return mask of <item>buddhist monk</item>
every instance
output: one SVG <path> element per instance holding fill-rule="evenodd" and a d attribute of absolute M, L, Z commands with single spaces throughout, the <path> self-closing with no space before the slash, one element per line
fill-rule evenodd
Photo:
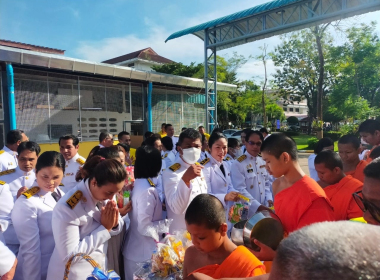
<path fill-rule="evenodd" d="M 205 274 L 215 279 L 237 277 L 235 278 L 250 277 L 265 274 L 265 267 L 248 249 L 243 246 L 236 246 L 228 237 L 227 233 L 228 229 L 223 204 L 215 197 L 209 194 L 200 194 L 194 198 L 188 207 L 185 215 L 186 227 L 192 238 L 193 246 L 186 249 L 183 271 L 184 278 L 190 274 L 198 272 Z"/>
<path fill-rule="evenodd" d="M 353 197 L 353 193 L 361 190 L 363 186 L 362 182 L 354 178 L 350 175 L 346 175 L 343 171 L 343 164 L 339 155 L 332 151 L 322 151 L 315 159 L 315 167 L 321 181 L 328 185 L 324 190 L 334 208 L 335 220 L 348 220 L 360 217 L 363 215 L 361 210 L 358 206 Z"/>
<path fill-rule="evenodd" d="M 369 156 L 371 160 L 373 160 L 379 157 L 380 157 L 380 146 L 377 146 L 379 147 L 375 147 L 370 153 Z"/>
<path fill-rule="evenodd" d="M 360 124 L 359 128 L 358 132 L 359 131 L 360 135 L 365 142 L 372 146 L 372 150 L 371 150 L 364 156 L 364 160 L 371 162 L 371 158 L 369 156 L 373 149 L 380 145 L 380 122 L 375 120 L 369 119 Z"/>
<path fill-rule="evenodd" d="M 360 140 L 356 136 L 352 135 L 344 135 L 339 139 L 338 143 L 338 147 L 339 155 L 343 163 L 343 171 L 346 175 L 350 175 L 354 178 L 364 183 L 364 176 L 363 169 L 367 166 L 368 162 L 364 160 L 360 160 L 359 156 L 361 152 L 360 144 Z"/>

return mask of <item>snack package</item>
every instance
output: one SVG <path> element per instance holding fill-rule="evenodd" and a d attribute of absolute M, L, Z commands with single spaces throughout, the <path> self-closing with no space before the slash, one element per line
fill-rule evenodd
<path fill-rule="evenodd" d="M 228 215 L 228 221 L 234 224 L 243 220 L 247 220 L 248 218 L 248 214 L 249 208 L 251 204 L 249 199 L 243 195 L 239 194 L 240 201 L 236 202 L 230 207 Z"/>
<path fill-rule="evenodd" d="M 116 194 L 116 200 L 118 208 L 122 208 L 124 206 L 129 203 L 130 199 L 130 191 L 123 191 L 123 190 Z"/>
<path fill-rule="evenodd" d="M 135 180 L 134 175 L 134 166 L 128 166 L 126 167 L 127 177 L 125 181 L 125 188 L 123 189 L 131 191 L 133 189 L 133 185 Z"/>

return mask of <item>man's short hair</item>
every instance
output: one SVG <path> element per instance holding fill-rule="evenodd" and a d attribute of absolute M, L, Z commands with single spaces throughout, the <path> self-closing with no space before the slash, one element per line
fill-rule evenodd
<path fill-rule="evenodd" d="M 297 146 L 294 140 L 291 138 L 282 133 L 275 133 L 266 138 L 261 147 L 261 152 L 265 152 L 279 159 L 281 155 L 285 152 L 289 154 L 292 160 L 295 161 L 298 159 L 298 155 Z"/>
<path fill-rule="evenodd" d="M 173 126 L 171 125 L 173 124 L 166 124 L 165 126 L 165 130 L 169 127 Z"/>
<path fill-rule="evenodd" d="M 202 125 L 198 127 L 198 129 L 203 128 L 205 127 Z"/>
<path fill-rule="evenodd" d="M 168 136 L 166 136 L 162 138 L 161 141 L 162 145 L 164 146 L 166 150 L 170 151 L 173 150 L 173 143 L 172 139 Z"/>
<path fill-rule="evenodd" d="M 99 136 L 99 143 L 103 142 L 106 138 L 110 136 L 111 138 L 112 136 L 113 135 L 108 132 L 101 132 Z"/>
<path fill-rule="evenodd" d="M 181 129 L 181 132 L 187 129 L 188 128 L 184 127 Z"/>
<path fill-rule="evenodd" d="M 99 149 L 96 153 L 96 155 L 100 156 L 106 159 L 116 159 L 120 158 L 119 151 L 116 145 L 112 146 Z"/>
<path fill-rule="evenodd" d="M 119 133 L 118 136 L 119 141 L 123 136 L 128 135 L 130 135 L 130 133 L 125 131 L 123 131 Z"/>
<path fill-rule="evenodd" d="M 375 120 L 369 119 L 360 124 L 358 131 L 364 133 L 369 133 L 373 135 L 377 129 L 377 131 L 380 131 L 380 122 Z"/>
<path fill-rule="evenodd" d="M 76 136 L 71 134 L 66 134 L 68 135 L 61 136 L 59 139 L 58 144 L 60 145 L 61 140 L 68 140 L 72 139 L 72 142 L 73 146 L 78 146 L 79 142 L 78 136 L 77 138 Z"/>
<path fill-rule="evenodd" d="M 198 131 L 192 128 L 190 128 L 182 132 L 181 133 L 178 141 L 179 145 L 181 145 L 184 139 L 187 138 L 194 140 L 199 139 L 201 140 L 202 138 L 201 133 Z"/>
<path fill-rule="evenodd" d="M 239 143 L 238 139 L 234 138 L 228 138 L 228 148 L 234 148 L 239 147 Z"/>
<path fill-rule="evenodd" d="M 268 129 L 264 127 L 259 130 L 262 134 L 263 133 L 269 134 L 268 130 L 266 130 Z"/>
<path fill-rule="evenodd" d="M 146 143 L 144 144 L 152 147 L 154 147 L 154 143 L 158 140 L 162 140 L 161 139 L 160 135 L 157 135 L 155 134 L 149 137 L 144 141 Z"/>
<path fill-rule="evenodd" d="M 258 135 L 260 137 L 261 141 L 264 141 L 264 138 L 261 132 L 252 130 L 248 130 L 250 131 L 246 132 L 245 141 L 248 142 L 250 137 L 252 136 L 250 135 Z"/>
<path fill-rule="evenodd" d="M 359 138 L 354 135 L 350 134 L 342 136 L 339 140 L 338 143 L 339 144 L 351 144 L 355 149 L 359 149 L 360 147 L 360 142 Z"/>
<path fill-rule="evenodd" d="M 161 127 L 166 126 L 166 123 L 162 123 L 161 126 Z"/>
<path fill-rule="evenodd" d="M 37 156 L 39 155 L 41 150 L 39 145 L 35 142 L 30 141 L 26 141 L 26 142 L 19 143 L 21 144 L 17 147 L 17 152 L 19 156 L 23 151 L 27 150 L 31 152 L 35 152 Z"/>
<path fill-rule="evenodd" d="M 369 177 L 368 178 L 380 180 L 380 158 L 376 158 L 365 167 L 364 172 L 365 177 Z"/>
<path fill-rule="evenodd" d="M 146 139 L 154 135 L 154 133 L 150 131 L 146 131 L 144 134 L 144 138 Z"/>
<path fill-rule="evenodd" d="M 315 157 L 314 164 L 324 164 L 324 166 L 328 169 L 332 171 L 334 168 L 339 167 L 342 171 L 343 169 L 343 163 L 341 159 L 338 154 L 333 151 L 329 150 L 325 150 L 323 151 L 322 151 Z"/>
<path fill-rule="evenodd" d="M 375 148 L 370 152 L 370 153 L 369 157 L 373 160 L 380 157 L 380 146 Z"/>
<path fill-rule="evenodd" d="M 346 221 L 340 221 L 338 222 L 329 222 L 317 223 L 300 229 L 292 233 L 280 243 L 273 265 L 272 273 L 280 280 L 290 279 L 295 280 L 315 279 L 332 280 L 342 279 L 346 280 L 369 279 L 379 279 L 380 275 L 379 263 L 380 247 L 380 227 L 378 226 Z"/>
<path fill-rule="evenodd" d="M 17 129 L 13 130 L 10 130 L 7 134 L 6 139 L 6 143 L 11 145 L 15 144 L 19 141 L 22 141 L 22 134 L 25 133 L 21 130 Z"/>
<path fill-rule="evenodd" d="M 327 137 L 324 137 L 318 141 L 316 146 L 314 150 L 314 154 L 318 154 L 319 153 L 325 148 L 330 146 L 334 146 L 334 142 L 331 138 Z"/>
<path fill-rule="evenodd" d="M 194 224 L 202 226 L 217 231 L 223 223 L 226 223 L 226 218 L 223 204 L 221 203 L 219 199 L 212 195 L 208 194 L 200 194 L 194 198 L 187 208 L 185 215 L 185 220 L 187 224 Z"/>

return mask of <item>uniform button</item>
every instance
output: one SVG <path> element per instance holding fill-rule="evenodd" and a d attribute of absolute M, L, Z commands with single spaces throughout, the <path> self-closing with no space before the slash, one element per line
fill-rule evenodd
<path fill-rule="evenodd" d="M 261 184 L 261 182 L 257 183 L 260 184 Z"/>
<path fill-rule="evenodd" d="M 26 179 L 29 179 L 29 177 L 26 177 Z"/>
<path fill-rule="evenodd" d="M 262 191 L 260 194 L 262 195 Z"/>
<path fill-rule="evenodd" d="M 250 188 L 253 189 L 253 185 L 252 184 Z"/>
<path fill-rule="evenodd" d="M 68 166 L 69 165 L 64 166 L 67 168 Z"/>
<path fill-rule="evenodd" d="M 225 188 L 227 185 L 228 184 L 225 184 Z"/>

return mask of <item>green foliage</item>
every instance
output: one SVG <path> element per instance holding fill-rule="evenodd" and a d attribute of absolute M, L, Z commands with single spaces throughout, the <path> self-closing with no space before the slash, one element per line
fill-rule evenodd
<path fill-rule="evenodd" d="M 301 134 L 299 132 L 293 131 L 284 131 L 283 133 L 286 135 L 290 137 L 298 136 Z"/>
<path fill-rule="evenodd" d="M 203 72 L 203 64 L 201 63 L 196 64 L 195 62 L 191 62 L 190 65 L 185 65 L 182 63 L 173 63 L 154 66 L 152 66 L 152 69 L 157 72 L 175 75 L 187 77 L 199 78 L 203 78 L 202 74 Z"/>
<path fill-rule="evenodd" d="M 343 134 L 341 131 L 331 131 L 327 132 L 324 132 L 323 135 L 324 137 L 328 137 L 332 139 L 334 142 L 339 140 Z"/>
<path fill-rule="evenodd" d="M 343 125 L 340 127 L 340 131 L 342 135 L 353 134 L 357 134 L 358 132 L 359 124 L 355 124 L 351 123 L 352 124 L 347 124 Z"/>
<path fill-rule="evenodd" d="M 319 140 L 320 139 L 315 138 L 317 137 L 314 137 L 310 138 L 307 142 L 309 151 L 310 150 L 314 150 Z"/>

